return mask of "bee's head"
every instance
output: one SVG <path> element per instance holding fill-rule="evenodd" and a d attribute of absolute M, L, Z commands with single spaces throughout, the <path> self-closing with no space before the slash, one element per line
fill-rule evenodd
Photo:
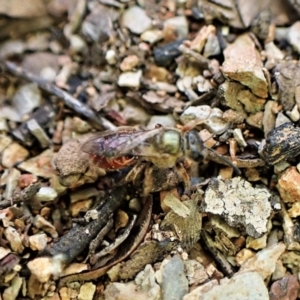
<path fill-rule="evenodd" d="M 184 134 L 182 138 L 182 143 L 185 154 L 187 157 L 192 159 L 196 161 L 202 161 L 206 156 L 207 149 L 204 145 L 203 141 L 200 139 L 199 135 L 196 130 L 192 130 L 185 133 Z"/>

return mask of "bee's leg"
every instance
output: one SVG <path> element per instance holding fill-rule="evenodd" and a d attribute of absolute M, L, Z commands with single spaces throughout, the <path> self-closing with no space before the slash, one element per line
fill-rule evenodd
<path fill-rule="evenodd" d="M 125 182 L 131 183 L 134 185 L 140 185 L 143 175 L 148 164 L 147 162 L 139 162 L 132 168 L 126 176 L 125 178 Z"/>
<path fill-rule="evenodd" d="M 143 195 L 147 195 L 154 192 L 170 190 L 176 187 L 183 182 L 185 189 L 188 189 L 190 185 L 190 178 L 182 164 L 178 164 L 172 168 L 159 168 L 154 165 L 150 165 L 145 169 L 143 181 Z"/>
<path fill-rule="evenodd" d="M 176 173 L 178 174 L 178 178 L 179 176 L 181 183 L 182 181 L 184 185 L 184 189 L 187 190 L 191 187 L 190 177 L 185 167 L 181 164 L 177 164 L 175 168 L 176 168 Z"/>

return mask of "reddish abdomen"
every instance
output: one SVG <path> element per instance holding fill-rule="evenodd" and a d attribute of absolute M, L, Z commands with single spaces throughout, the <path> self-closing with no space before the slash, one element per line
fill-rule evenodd
<path fill-rule="evenodd" d="M 95 155 L 91 155 L 91 157 L 93 161 L 94 164 L 106 170 L 116 170 L 124 168 L 136 162 L 137 158 L 136 157 L 132 157 L 126 156 L 115 158 L 109 158 L 101 156 Z"/>

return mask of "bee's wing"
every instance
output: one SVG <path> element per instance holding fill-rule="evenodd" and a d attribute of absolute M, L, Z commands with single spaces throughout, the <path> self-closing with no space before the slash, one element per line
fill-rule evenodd
<path fill-rule="evenodd" d="M 114 131 L 107 131 L 98 134 L 90 139 L 82 145 L 81 150 L 84 152 L 95 155 L 109 157 L 117 157 L 126 155 L 130 155 L 143 156 L 142 149 L 142 145 L 147 142 L 148 139 L 154 137 L 164 129 L 162 127 L 151 130 L 144 131 L 140 130 L 134 130 L 130 129 Z"/>

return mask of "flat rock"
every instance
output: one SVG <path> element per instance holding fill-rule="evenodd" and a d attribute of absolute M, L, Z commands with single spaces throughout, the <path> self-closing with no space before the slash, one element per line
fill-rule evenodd
<path fill-rule="evenodd" d="M 162 299 L 166 299 L 181 300 L 184 295 L 188 293 L 188 281 L 184 273 L 184 266 L 183 262 L 177 254 L 164 266 L 162 273 L 162 295 L 163 295 Z"/>
<path fill-rule="evenodd" d="M 228 45 L 224 52 L 225 60 L 222 67 L 222 70 L 225 76 L 232 80 L 237 81 L 250 88 L 252 93 L 259 97 L 266 98 L 268 95 L 268 86 L 267 81 L 262 70 L 263 66 L 259 53 L 256 49 L 253 41 L 247 33 L 238 37 L 232 44 Z"/>
<path fill-rule="evenodd" d="M 223 180 L 219 178 L 212 178 L 207 190 L 206 190 L 203 204 L 203 208 L 205 212 L 214 214 L 223 217 L 229 225 L 234 227 L 239 226 L 244 227 L 248 235 L 252 237 L 257 238 L 267 232 L 267 225 L 268 219 L 271 213 L 271 206 L 269 202 L 271 195 L 269 191 L 265 188 L 253 188 L 250 183 L 240 177 L 236 177 L 229 180 Z"/>
<path fill-rule="evenodd" d="M 248 300 L 265 300 L 269 299 L 268 291 L 260 274 L 256 272 L 248 272 L 235 276 L 226 282 L 222 284 L 218 285 L 212 285 L 211 282 L 209 284 L 212 290 L 205 292 L 204 288 L 207 284 L 199 287 L 194 290 L 183 298 L 185 300 L 212 300 L 210 299 L 219 300 L 241 300 L 239 299 Z"/>
<path fill-rule="evenodd" d="M 151 265 L 147 265 L 144 270 L 139 273 L 136 277 L 135 281 L 131 281 L 126 283 L 115 282 L 108 285 L 104 292 L 105 298 L 107 300 L 133 300 L 131 299 L 140 300 L 147 299 L 152 300 L 156 300 L 161 299 L 160 295 L 161 291 L 159 285 L 156 283 L 154 270 L 152 269 Z"/>
<path fill-rule="evenodd" d="M 52 165 L 52 160 L 54 155 L 52 151 L 53 150 L 47 149 L 39 155 L 31 158 L 23 162 L 19 165 L 18 164 L 18 168 L 22 170 L 37 176 L 45 178 L 50 178 L 54 172 Z"/>
<path fill-rule="evenodd" d="M 288 275 L 277 281 L 272 284 L 270 292 L 270 300 L 292 299 L 297 299 L 298 297 L 299 286 L 299 282 L 296 274 L 292 275 Z"/>
<path fill-rule="evenodd" d="M 275 244 L 264 249 L 260 251 L 254 256 L 248 259 L 241 267 L 238 273 L 238 274 L 251 272 L 255 272 L 259 273 L 262 279 L 265 279 L 272 275 L 275 270 L 276 266 L 276 263 L 281 255 L 285 252 L 286 246 L 282 243 L 278 243 L 280 244 Z"/>

